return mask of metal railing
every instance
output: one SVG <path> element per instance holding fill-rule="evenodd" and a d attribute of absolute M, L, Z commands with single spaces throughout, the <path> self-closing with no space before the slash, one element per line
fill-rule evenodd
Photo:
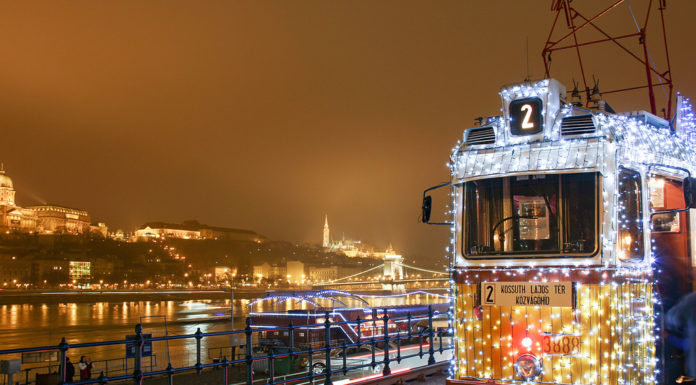
<path fill-rule="evenodd" d="M 129 369 L 129 359 L 125 357 L 121 357 L 119 358 L 115 358 L 92 361 L 93 371 L 103 373 L 107 376 L 127 374 L 132 367 Z M 59 373 L 60 368 L 60 364 L 56 363 L 43 366 L 30 367 L 22 369 L 21 374 L 17 375 L 14 379 L 22 379 L 17 381 L 21 384 L 26 385 L 34 383 L 37 374 L 44 374 Z M 150 370 L 153 370 L 157 364 L 157 354 L 147 357 Z"/>
<path fill-rule="evenodd" d="M 332 385 L 335 378 L 348 378 L 349 374 L 369 372 L 372 377 L 391 374 L 449 359 L 446 355 L 453 348 L 444 331 L 433 329 L 434 312 L 430 306 L 427 315 L 413 316 L 410 312 L 403 316 L 391 316 L 388 309 L 373 312 L 374 316 L 367 320 L 361 319 L 337 321 L 332 318 L 333 312 L 326 312 L 322 319 L 313 324 L 293 325 L 292 321 L 286 326 L 252 325 L 252 318 L 246 318 L 246 329 L 204 333 L 199 328 L 192 334 L 145 338 L 141 324 L 136 325 L 134 338 L 110 341 L 70 344 L 63 338 L 59 345 L 53 346 L 0 350 L 0 358 L 23 353 L 59 351 L 59 364 L 50 366 L 58 371 L 58 384 L 66 383 L 66 355 L 76 349 L 133 344 L 134 352 L 132 371 L 113 372 L 105 368 L 94 378 L 71 382 L 75 384 L 104 384 L 118 381 L 131 380 L 136 384 L 142 384 L 143 379 L 151 377 L 167 377 L 169 384 L 173 384 L 176 376 L 187 372 L 200 374 L 207 369 L 223 369 L 216 379 L 205 382 L 226 384 L 237 383 L 251 385 L 262 383 L 273 385 L 277 384 L 322 382 L 326 385 Z M 176 367 L 169 361 L 165 369 L 144 361 L 143 349 L 146 343 L 176 340 L 195 340 L 195 364 Z M 205 338 L 229 336 L 245 343 L 240 346 L 207 349 L 209 362 L 203 362 L 202 343 Z M 270 333 L 279 332 L 288 337 L 290 342 L 284 346 L 259 344 L 261 333 L 266 336 Z M 305 345 L 296 344 L 299 333 L 323 333 L 323 340 Z M 333 331 L 352 329 L 354 338 L 340 338 Z M 30 384 L 29 372 L 38 368 L 25 369 L 25 383 Z M 123 357 L 124 365 L 127 369 L 127 359 Z M 227 351 L 235 356 L 228 358 Z M 356 351 L 364 353 L 351 354 Z M 94 371 L 99 369 L 95 364 Z"/>

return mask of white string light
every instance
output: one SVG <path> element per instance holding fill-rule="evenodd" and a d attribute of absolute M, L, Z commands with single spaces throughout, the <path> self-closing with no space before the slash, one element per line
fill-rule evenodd
<path fill-rule="evenodd" d="M 453 222 L 447 254 L 449 258 L 450 284 L 449 294 L 455 299 L 449 312 L 455 347 L 450 373 L 453 378 L 535 383 L 551 381 L 566 384 L 654 384 L 656 372 L 654 318 L 653 309 L 660 299 L 652 294 L 654 246 L 637 248 L 636 244 L 650 244 L 650 219 L 647 182 L 649 164 L 656 164 L 684 168 L 696 176 L 696 118 L 688 99 L 682 99 L 677 132 L 671 131 L 668 122 L 649 114 L 619 115 L 595 111 L 580 111 L 560 100 L 566 90 L 553 79 L 505 87 L 500 92 L 503 102 L 503 117 L 488 118 L 485 124 L 494 130 L 495 143 L 467 146 L 461 139 L 452 150 L 448 165 L 452 177 L 451 210 L 447 211 Z M 601 175 L 600 209 L 602 214 L 598 231 L 600 251 L 594 256 L 573 259 L 561 257 L 533 262 L 521 259 L 491 260 L 463 258 L 461 245 L 465 207 L 462 185 L 468 181 L 518 175 L 579 173 L 595 172 Z M 576 282 L 576 309 L 524 307 L 482 309 L 483 315 L 476 315 L 477 284 L 486 281 L 554 282 Z M 523 381 L 515 375 L 513 365 L 523 346 L 517 346 L 517 330 L 534 335 L 548 337 L 549 345 L 568 336 L 577 336 L 580 342 L 569 354 L 558 356 L 543 353 L 539 343 L 526 342 L 531 350 L 543 358 L 543 373 L 534 380 Z M 508 106 L 512 100 L 536 97 L 543 99 L 545 128 L 539 135 L 515 136 L 510 134 Z M 620 177 L 621 167 L 635 171 L 631 177 L 642 189 L 640 218 L 632 218 L 626 207 Z M 564 136 L 561 130 L 563 118 L 590 113 L 596 132 Z M 631 242 L 633 253 L 644 250 L 641 258 L 621 260 L 626 251 L 621 249 L 619 238 L 623 232 L 637 228 L 644 234 L 639 243 Z M 516 324 L 527 327 L 517 329 Z"/>

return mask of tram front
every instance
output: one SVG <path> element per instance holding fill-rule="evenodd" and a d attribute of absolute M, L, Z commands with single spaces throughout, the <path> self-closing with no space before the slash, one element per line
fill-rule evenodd
<path fill-rule="evenodd" d="M 583 111 L 564 104 L 565 89 L 555 79 L 509 86 L 502 88 L 503 116 L 490 118 L 482 125 L 465 131 L 463 140 L 454 149 L 451 158 L 452 231 L 451 244 L 452 326 L 456 350 L 449 384 L 510 384 L 524 382 L 555 384 L 647 384 L 656 383 L 656 350 L 650 244 L 651 194 L 646 194 L 647 180 L 659 169 L 654 163 L 659 156 L 661 172 L 679 187 L 689 171 L 668 158 L 678 152 L 642 146 L 641 135 L 658 135 L 659 139 L 677 145 L 682 142 L 675 134 L 642 120 L 611 114 L 601 111 Z M 424 195 L 424 221 L 430 221 L 430 188 Z M 655 157 L 636 157 L 636 151 L 653 151 Z"/>

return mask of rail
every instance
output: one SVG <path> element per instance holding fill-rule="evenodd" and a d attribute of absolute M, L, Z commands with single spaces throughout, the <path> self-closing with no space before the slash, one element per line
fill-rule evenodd
<path fill-rule="evenodd" d="M 119 358 L 115 358 L 92 361 L 93 371 L 103 373 L 107 376 L 118 374 L 120 375 L 129 373 L 129 360 L 125 357 L 121 357 Z M 21 380 L 16 382 L 25 385 L 33 384 L 37 374 L 41 375 L 46 374 L 57 373 L 61 366 L 57 363 L 47 365 L 24 368 L 16 378 Z M 147 356 L 148 360 L 147 363 L 151 371 L 157 366 L 157 355 Z M 4 381 L 2 384 L 5 385 Z"/>
<path fill-rule="evenodd" d="M 343 384 L 356 382 L 355 376 L 367 373 L 364 379 L 388 376 L 440 361 L 448 361 L 452 346 L 449 335 L 444 330 L 435 330 L 433 326 L 434 312 L 430 305 L 427 316 L 427 326 L 422 324 L 422 315 L 414 316 L 410 313 L 402 316 L 391 316 L 386 308 L 371 319 L 333 320 L 330 312 L 326 312 L 323 319 L 312 325 L 297 325 L 256 327 L 248 317 L 245 329 L 204 333 L 198 328 L 194 334 L 159 336 L 144 335 L 141 324 L 136 325 L 133 338 L 109 341 L 68 344 L 64 337 L 58 345 L 0 350 L 0 360 L 26 353 L 57 351 L 59 355 L 58 364 L 50 366 L 48 370 L 57 369 L 52 380 L 41 379 L 44 384 L 66 384 L 66 356 L 77 349 L 120 346 L 131 346 L 134 353 L 132 371 L 128 371 L 128 359 L 123 357 L 122 371 L 116 372 L 101 365 L 94 365 L 94 371 L 101 370 L 96 377 L 70 382 L 74 384 L 103 384 L 128 380 L 141 385 L 146 378 L 165 377 L 170 385 L 179 376 L 208 373 L 206 384 L 228 384 L 235 383 L 251 385 L 262 383 L 272 385 L 321 382 L 325 385 Z M 164 368 L 153 364 L 152 357 L 144 356 L 156 341 L 191 341 L 195 343 L 195 364 L 173 365 L 170 360 Z M 239 341 L 238 345 L 207 349 L 207 360 L 203 356 L 203 342 L 208 339 L 227 336 L 230 341 Z M 365 338 L 357 338 L 354 342 L 339 338 L 331 331 L 348 326 L 357 330 L 357 335 L 368 331 L 372 333 Z M 264 345 L 259 343 L 270 332 L 278 332 L 289 337 L 289 344 Z M 321 344 L 300 345 L 296 336 L 307 332 L 323 333 Z M 32 384 L 29 372 L 38 373 L 37 368 L 25 368 L 22 379 L 24 384 Z M 186 383 L 200 381 L 181 379 Z M 373 333 L 379 327 L 380 333 Z M 39 375 L 35 374 L 37 384 Z"/>

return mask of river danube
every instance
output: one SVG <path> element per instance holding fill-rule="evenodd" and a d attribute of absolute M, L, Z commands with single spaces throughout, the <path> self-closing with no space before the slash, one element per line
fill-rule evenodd
<path fill-rule="evenodd" d="M 70 344 L 124 339 L 128 335 L 133 335 L 136 324 L 142 323 L 144 332 L 154 336 L 194 334 L 198 328 L 205 333 L 231 330 L 230 310 L 231 300 L 194 300 L 188 301 L 146 301 L 79 303 L 56 303 L 0 305 L 0 333 L 3 337 L 2 349 L 56 345 L 64 338 Z M 153 342 L 152 367 L 164 367 L 169 361 L 175 366 L 195 364 L 195 338 L 174 340 L 169 342 Z M 104 367 L 109 360 L 113 367 L 127 365 L 123 359 L 125 352 L 125 345 L 114 345 L 70 350 L 69 355 L 74 363 L 83 355 L 102 364 L 94 366 Z M 216 357 L 231 354 L 228 347 L 241 341 L 232 341 L 228 335 L 202 339 L 202 359 L 207 362 Z M 404 297 L 390 298 L 364 296 L 372 306 L 381 306 L 443 302 L 443 298 L 420 294 Z M 234 303 L 235 314 L 234 321 L 235 330 L 243 329 L 250 309 L 250 299 L 236 299 Z M 281 304 L 279 308 L 263 302 L 255 304 L 253 311 L 287 310 L 291 307 L 300 308 L 298 304 L 288 301 Z M 144 364 L 149 365 L 149 357 Z"/>

